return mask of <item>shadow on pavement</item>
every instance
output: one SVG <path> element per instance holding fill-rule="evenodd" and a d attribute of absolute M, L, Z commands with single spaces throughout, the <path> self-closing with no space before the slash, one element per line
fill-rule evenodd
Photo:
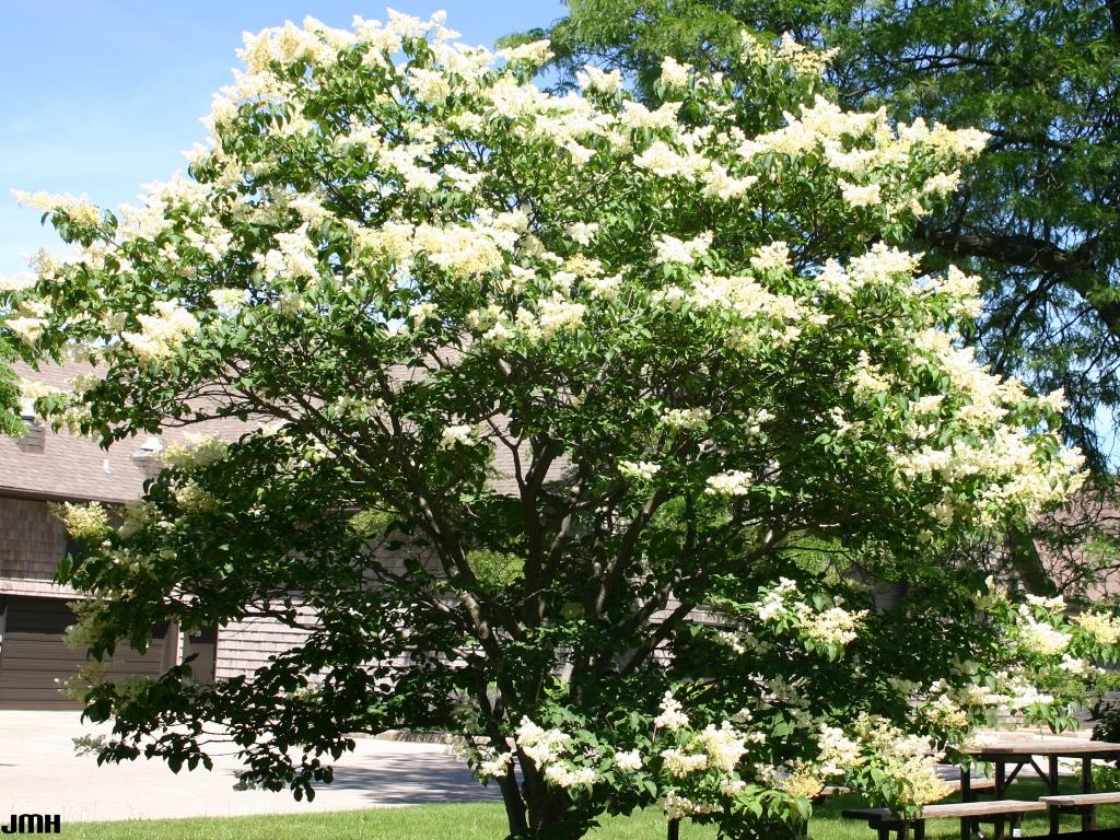
<path fill-rule="evenodd" d="M 497 801 L 500 797 L 496 787 L 486 788 L 468 775 L 463 767 L 448 767 L 446 757 L 422 755 L 380 756 L 378 769 L 346 767 L 337 768 L 330 789 L 369 791 L 370 800 L 383 804 L 420 804 L 487 801 Z"/>

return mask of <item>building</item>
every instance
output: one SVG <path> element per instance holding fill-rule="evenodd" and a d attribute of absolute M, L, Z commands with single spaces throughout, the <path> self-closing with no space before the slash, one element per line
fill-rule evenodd
<path fill-rule="evenodd" d="M 25 416 L 26 433 L 19 439 L 0 435 L 0 709 L 43 709 L 76 708 L 80 705 L 60 691 L 60 682 L 74 675 L 87 653 L 67 646 L 62 637 L 74 618 L 68 605 L 80 597 L 71 589 L 53 581 L 58 564 L 71 548 L 61 522 L 52 511 L 52 504 L 100 502 L 109 508 L 140 498 L 144 484 L 159 468 L 158 453 L 165 445 L 186 442 L 186 430 L 166 429 L 157 435 L 123 441 L 105 450 L 92 439 L 51 430 L 28 412 Z M 173 626 L 158 628 L 155 642 L 143 654 L 124 645 L 114 653 L 114 674 L 154 675 L 194 654 L 194 673 L 204 679 L 252 672 L 271 656 L 300 642 L 299 632 L 257 620 L 187 636 Z M 77 363 L 35 371 L 17 364 L 18 375 L 54 388 L 65 388 L 71 379 L 94 372 L 90 366 Z M 192 430 L 234 440 L 246 427 L 237 421 L 213 422 Z"/>

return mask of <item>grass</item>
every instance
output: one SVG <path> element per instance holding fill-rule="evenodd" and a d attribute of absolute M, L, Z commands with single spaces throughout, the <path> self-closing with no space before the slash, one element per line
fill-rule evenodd
<path fill-rule="evenodd" d="M 316 814 L 89 823 L 64 823 L 63 833 L 70 840 L 338 840 L 427 840 L 499 840 L 506 835 L 505 813 L 501 804 L 431 805 Z M 844 819 L 840 815 L 841 809 L 862 804 L 855 797 L 837 797 L 815 808 L 809 834 L 813 840 L 874 840 L 875 834 L 864 822 Z M 587 835 L 588 840 L 656 840 L 665 836 L 665 822 L 657 810 L 648 810 L 628 818 L 604 818 L 601 826 Z M 932 820 L 927 826 L 926 840 L 956 840 L 959 836 L 958 820 Z M 1009 797 L 1031 801 L 1046 792 L 1041 782 L 1030 779 L 1015 783 Z M 715 840 L 715 827 L 685 823 L 681 825 L 680 840 Z M 1029 815 L 1023 831 L 1026 836 L 1043 836 L 1049 832 L 1046 812 Z M 1120 826 L 1120 805 L 1100 808 L 1097 821 L 1101 827 Z M 1063 831 L 1080 830 L 1080 818 L 1074 815 L 1063 817 Z"/>

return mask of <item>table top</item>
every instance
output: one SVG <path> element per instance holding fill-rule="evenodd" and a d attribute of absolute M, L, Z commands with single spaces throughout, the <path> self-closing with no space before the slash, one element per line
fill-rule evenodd
<path fill-rule="evenodd" d="M 1033 736 L 1013 738 L 994 738 L 976 746 L 960 749 L 963 754 L 990 761 L 999 759 L 1004 756 L 1012 758 L 1038 755 L 1073 758 L 1097 757 L 1102 758 L 1120 758 L 1120 743 L 1097 741 L 1078 738 L 1055 736 Z"/>

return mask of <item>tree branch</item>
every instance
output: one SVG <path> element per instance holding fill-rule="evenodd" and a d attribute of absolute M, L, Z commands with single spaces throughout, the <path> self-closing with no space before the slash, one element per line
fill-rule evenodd
<path fill-rule="evenodd" d="M 927 225 L 919 225 L 915 232 L 916 237 L 951 255 L 978 257 L 1034 270 L 1049 272 L 1090 306 L 1113 335 L 1120 337 L 1120 301 L 1110 300 L 1112 290 L 1106 275 L 1087 261 L 1047 240 L 1025 235 L 970 233 L 959 233 L 935 229 Z"/>

